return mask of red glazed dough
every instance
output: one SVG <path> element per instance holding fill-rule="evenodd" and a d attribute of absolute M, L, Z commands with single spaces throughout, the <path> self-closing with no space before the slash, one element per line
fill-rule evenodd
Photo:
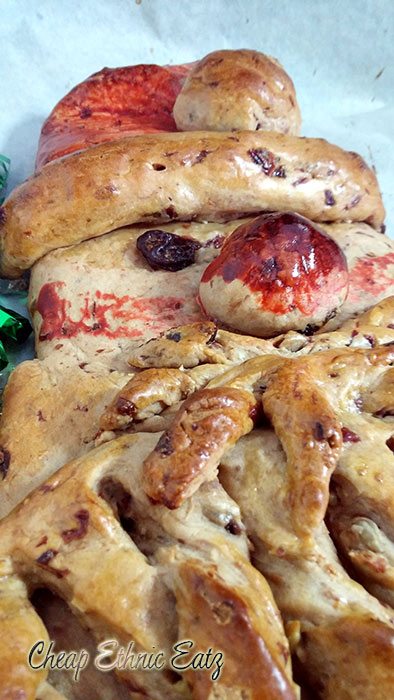
<path fill-rule="evenodd" d="M 199 288 L 200 302 L 207 315 L 226 325 L 243 332 L 261 337 L 269 337 L 291 329 L 310 332 L 320 327 L 343 303 L 347 296 L 349 279 L 346 258 L 336 242 L 310 221 L 296 214 L 288 212 L 263 215 L 237 228 L 226 241 L 219 256 L 205 269 Z"/>

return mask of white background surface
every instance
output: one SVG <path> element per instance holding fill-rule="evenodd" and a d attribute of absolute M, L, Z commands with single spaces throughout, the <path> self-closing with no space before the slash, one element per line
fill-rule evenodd
<path fill-rule="evenodd" d="M 139 63 L 172 63 L 192 61 L 217 48 L 254 48 L 276 56 L 283 64 L 295 83 L 303 117 L 303 135 L 324 137 L 347 149 L 359 151 L 377 170 L 387 210 L 388 233 L 394 238 L 394 2 L 389 0 L 165 0 L 44 0 L 0 0 L 0 151 L 12 158 L 10 187 L 27 177 L 32 171 L 41 124 L 58 100 L 77 83 L 104 66 L 118 66 Z M 33 354 L 31 341 L 23 353 L 24 358 Z M 19 307 L 3 297 L 2 302 Z"/>

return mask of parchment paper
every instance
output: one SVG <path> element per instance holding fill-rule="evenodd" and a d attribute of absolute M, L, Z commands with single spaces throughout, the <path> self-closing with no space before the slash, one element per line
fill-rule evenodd
<path fill-rule="evenodd" d="M 321 136 L 347 149 L 358 151 L 377 171 L 387 211 L 388 234 L 394 237 L 394 180 L 392 160 L 394 140 L 394 3 L 389 0 L 350 0 L 337 2 L 322 0 L 140 0 L 0 0 L 0 49 L 1 71 L 0 150 L 11 158 L 10 188 L 32 173 L 40 126 L 57 101 L 78 82 L 106 65 L 111 67 L 139 63 L 175 63 L 192 61 L 217 48 L 254 48 L 275 56 L 280 60 L 295 82 L 303 117 L 303 135 Z"/>

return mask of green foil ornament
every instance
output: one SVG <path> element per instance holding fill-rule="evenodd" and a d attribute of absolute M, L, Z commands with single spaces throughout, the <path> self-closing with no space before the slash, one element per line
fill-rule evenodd
<path fill-rule="evenodd" d="M 5 342 L 10 340 L 19 345 L 26 341 L 32 330 L 29 320 L 13 310 L 0 306 L 0 339 Z"/>
<path fill-rule="evenodd" d="M 0 371 L 2 371 L 8 364 L 9 363 L 6 351 L 2 342 L 0 340 Z"/>

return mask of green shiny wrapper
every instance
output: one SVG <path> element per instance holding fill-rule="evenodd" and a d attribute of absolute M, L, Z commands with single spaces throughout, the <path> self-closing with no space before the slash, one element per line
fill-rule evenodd
<path fill-rule="evenodd" d="M 32 330 L 29 320 L 16 312 L 0 305 L 0 339 L 4 341 L 11 340 L 18 344 L 22 344 L 29 336 Z"/>
<path fill-rule="evenodd" d="M 10 159 L 5 156 L 0 154 L 0 206 L 4 200 L 4 192 L 9 172 L 10 164 Z"/>
<path fill-rule="evenodd" d="M 4 347 L 2 342 L 0 340 L 0 371 L 4 369 L 8 364 L 9 363 L 6 351 Z"/>

